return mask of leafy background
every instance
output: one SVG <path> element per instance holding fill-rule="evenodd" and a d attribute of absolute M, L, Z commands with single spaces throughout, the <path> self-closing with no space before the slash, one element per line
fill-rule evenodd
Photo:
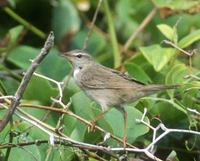
<path fill-rule="evenodd" d="M 175 0 L 171 1 L 159 0 L 142 0 L 138 2 L 137 0 L 103 0 L 102 5 L 86 50 L 99 62 L 103 65 L 123 71 L 140 81 L 146 83 L 180 84 L 185 85 L 176 90 L 171 90 L 159 93 L 147 98 L 141 99 L 134 103 L 127 105 L 126 109 L 128 114 L 127 127 L 127 132 L 128 142 L 136 146 L 142 147 L 151 143 L 152 132 L 145 126 L 137 123 L 135 119 L 141 118 L 144 107 L 148 107 L 148 114 L 146 120 L 156 127 L 161 120 L 168 128 L 191 129 L 198 131 L 199 127 L 199 116 L 191 115 L 187 110 L 188 107 L 199 110 L 200 91 L 199 93 L 200 59 L 199 51 L 200 43 L 200 12 L 199 14 L 200 1 Z M 2 0 L 0 11 L 0 90 L 3 95 L 12 95 L 16 90 L 22 77 L 22 72 L 25 71 L 30 64 L 30 60 L 34 58 L 38 53 L 43 44 L 48 33 L 53 30 L 55 34 L 55 45 L 47 57 L 38 68 L 37 72 L 54 79 L 58 81 L 62 81 L 68 77 L 71 70 L 70 64 L 60 56 L 60 52 L 81 48 L 88 32 L 91 21 L 98 2 L 86 0 L 28 0 Z M 75 148 L 59 146 L 52 147 L 46 144 L 39 145 L 41 146 L 33 145 L 20 148 L 12 148 L 8 160 L 11 161 L 17 158 L 21 161 L 44 160 L 84 160 L 83 152 Z M 198 160 L 200 156 L 199 151 L 200 140 L 198 136 L 179 134 L 170 134 L 156 145 L 156 150 L 155 155 L 165 160 L 171 153 L 176 160 Z M 64 101 L 67 102 L 72 98 L 72 103 L 70 110 L 76 114 L 90 121 L 100 110 L 98 106 L 88 98 L 85 95 L 76 85 L 72 78 L 64 91 Z M 51 98 L 58 94 L 57 88 L 46 80 L 33 76 L 23 98 L 23 102 L 48 106 L 51 105 Z M 39 139 L 48 139 L 48 136 L 35 127 L 29 128 L 31 125 L 14 116 L 14 126 L 8 125 L 0 135 L 0 144 L 8 143 L 10 131 L 17 133 L 12 143 L 31 141 Z M 65 115 L 63 122 L 65 126 L 64 131 L 67 135 L 76 140 L 96 144 L 102 141 L 103 136 L 100 132 L 96 131 L 92 133 L 87 131 L 87 126 L 81 122 L 70 116 Z M 123 133 L 123 118 L 120 112 L 112 108 L 104 117 L 97 122 L 99 126 L 117 136 L 122 137 Z M 157 12 L 150 22 L 137 36 L 132 42 L 127 52 L 121 52 L 126 42 L 131 35 L 155 6 L 158 8 Z M 191 57 L 164 43 L 163 40 L 170 40 L 179 47 L 190 52 L 195 49 L 196 53 Z M 40 119 L 44 117 L 47 111 L 31 108 L 22 108 L 26 111 Z M 55 127 L 60 115 L 52 111 L 46 122 Z M 0 161 L 5 159 L 6 149 L 0 149 Z M 105 143 L 110 146 L 116 146 L 119 144 L 111 139 Z M 98 154 L 108 160 L 110 159 L 108 155 L 102 154 Z M 6 112 L 2 108 L 0 111 L 0 118 Z M 139 155 L 129 154 L 129 157 L 140 157 Z M 187 75 L 197 76 L 196 79 L 192 77 L 186 78 Z M 90 161 L 95 159 L 89 157 Z"/>

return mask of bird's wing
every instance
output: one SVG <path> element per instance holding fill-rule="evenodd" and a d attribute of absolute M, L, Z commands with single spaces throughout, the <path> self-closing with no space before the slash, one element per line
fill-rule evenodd
<path fill-rule="evenodd" d="M 94 67 L 94 66 L 85 70 L 82 74 L 80 79 L 80 83 L 81 83 L 83 87 L 99 89 L 115 89 L 134 88 L 141 87 L 142 84 L 139 83 L 133 79 L 124 74 L 112 69 L 101 66 Z"/>
<path fill-rule="evenodd" d="M 120 76 L 127 80 L 128 80 L 141 85 L 145 85 L 145 84 L 139 81 L 134 78 L 129 76 L 130 75 L 126 75 L 126 74 L 119 71 L 115 70 L 109 68 L 112 73 L 115 73 Z"/>

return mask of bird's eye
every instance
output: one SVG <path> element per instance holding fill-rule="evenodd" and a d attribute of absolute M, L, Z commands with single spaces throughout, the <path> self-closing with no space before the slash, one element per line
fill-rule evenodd
<path fill-rule="evenodd" d="M 77 57 L 80 58 L 83 56 L 80 54 L 78 54 Z"/>

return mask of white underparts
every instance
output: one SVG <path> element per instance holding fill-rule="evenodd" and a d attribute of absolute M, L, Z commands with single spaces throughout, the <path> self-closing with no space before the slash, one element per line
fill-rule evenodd
<path fill-rule="evenodd" d="M 79 72 L 80 72 L 80 68 L 76 68 L 73 73 L 73 77 L 76 79 Z"/>

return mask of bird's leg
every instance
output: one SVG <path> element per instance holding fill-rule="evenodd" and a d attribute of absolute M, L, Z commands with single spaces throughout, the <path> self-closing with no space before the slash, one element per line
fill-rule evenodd
<path fill-rule="evenodd" d="M 124 120 L 123 134 L 123 143 L 124 149 L 126 146 L 127 137 L 126 130 L 126 124 L 127 118 L 127 114 L 124 108 L 123 110 L 123 120 L 124 118 L 123 122 Z"/>
<path fill-rule="evenodd" d="M 122 112 L 123 116 L 123 140 L 122 138 L 124 149 L 126 147 L 127 135 L 126 131 L 127 117 L 127 113 L 124 107 L 124 105 L 120 105 L 120 107 L 119 105 L 117 109 L 121 112 Z"/>

